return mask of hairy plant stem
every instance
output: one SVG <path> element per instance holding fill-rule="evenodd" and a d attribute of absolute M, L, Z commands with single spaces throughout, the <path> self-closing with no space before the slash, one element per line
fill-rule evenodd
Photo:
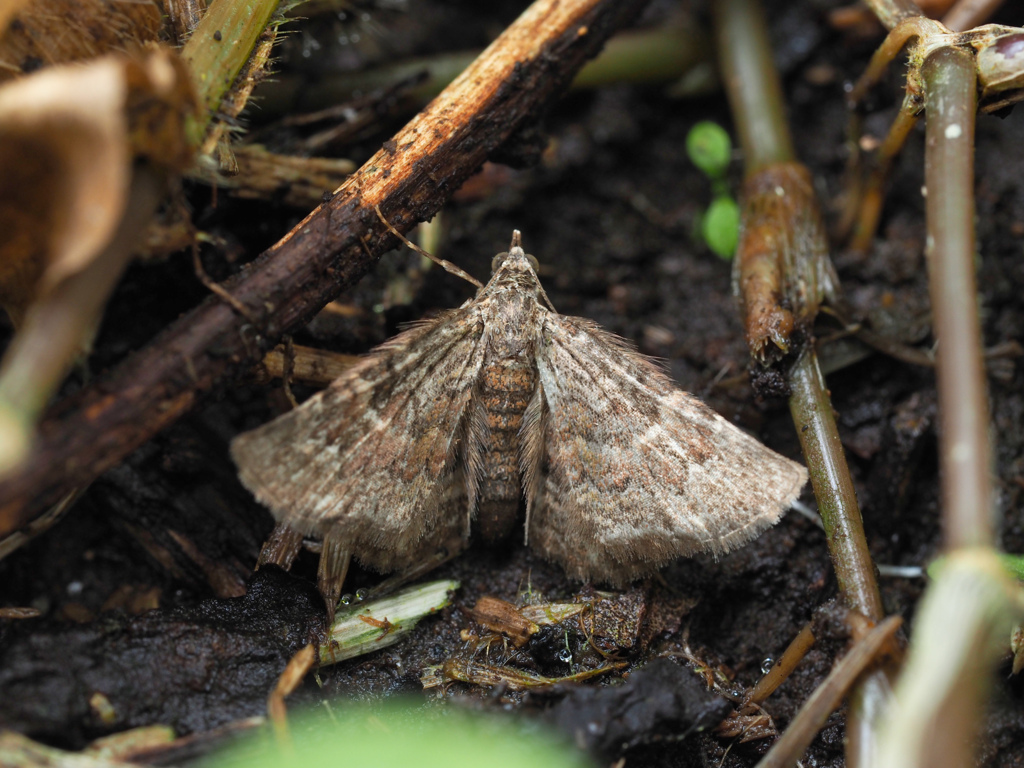
<path fill-rule="evenodd" d="M 214 114 L 218 112 L 222 100 L 232 86 L 278 7 L 280 0 L 258 0 L 252 3 L 239 0 L 217 0 L 207 10 L 182 49 L 182 55 L 190 67 L 204 110 L 189 129 L 190 138 L 195 146 L 199 145 Z"/>

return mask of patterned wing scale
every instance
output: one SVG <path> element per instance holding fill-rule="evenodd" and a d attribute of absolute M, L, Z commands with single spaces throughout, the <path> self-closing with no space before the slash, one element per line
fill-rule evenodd
<path fill-rule="evenodd" d="M 302 531 L 341 541 L 366 565 L 386 571 L 407 563 L 409 553 L 441 542 L 459 528 L 464 538 L 468 533 L 463 473 L 457 462 L 465 415 L 483 361 L 482 324 L 471 306 L 454 310 L 431 322 L 407 330 L 373 351 L 369 356 L 300 407 L 259 428 L 236 438 L 231 447 L 243 484 L 283 522 Z"/>
<path fill-rule="evenodd" d="M 546 318 L 537 355 L 540 384 L 543 390 L 547 472 L 539 490 L 527 532 L 531 545 L 558 562 L 574 577 L 619 584 L 650 573 L 671 560 L 700 551 L 723 553 L 745 542 L 776 522 L 804 485 L 808 476 L 804 467 L 771 451 L 688 394 L 677 389 L 654 365 L 623 342 L 585 319 L 553 315 Z"/>

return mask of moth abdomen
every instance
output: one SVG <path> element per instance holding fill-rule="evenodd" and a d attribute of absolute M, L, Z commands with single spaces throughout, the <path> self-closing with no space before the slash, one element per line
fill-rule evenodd
<path fill-rule="evenodd" d="M 516 357 L 487 361 L 482 372 L 478 394 L 487 426 L 479 478 L 477 512 L 479 530 L 485 541 L 494 542 L 506 538 L 517 522 L 522 491 L 519 463 L 521 435 L 525 412 L 537 386 L 537 371 L 533 361 Z"/>

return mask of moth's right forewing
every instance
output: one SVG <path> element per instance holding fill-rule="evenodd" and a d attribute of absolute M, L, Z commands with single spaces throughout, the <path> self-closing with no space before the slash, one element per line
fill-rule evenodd
<path fill-rule="evenodd" d="M 806 482 L 806 469 L 772 451 L 687 394 L 677 389 L 650 361 L 591 322 L 578 318 L 550 315 L 544 324 L 544 343 L 538 355 L 539 377 L 546 406 L 544 422 L 547 462 L 544 482 L 538 493 L 537 512 L 530 518 L 530 543 L 578 578 L 621 584 L 650 573 L 671 560 L 703 551 L 724 554 L 775 523 Z"/>
<path fill-rule="evenodd" d="M 371 352 L 369 356 L 300 407 L 259 428 L 236 438 L 231 447 L 243 484 L 283 522 L 305 532 L 347 540 L 355 554 L 366 564 L 389 569 L 393 557 L 416 549 L 426 539 L 452 530 L 453 522 L 437 519 L 453 513 L 453 506 L 443 501 L 458 492 L 451 484 L 464 482 L 458 466 L 458 447 L 466 413 L 483 361 L 482 326 L 471 304 L 402 333 Z"/>

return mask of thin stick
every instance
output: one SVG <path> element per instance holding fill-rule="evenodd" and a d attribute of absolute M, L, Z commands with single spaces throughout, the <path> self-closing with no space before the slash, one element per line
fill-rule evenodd
<path fill-rule="evenodd" d="M 297 408 L 299 405 L 290 386 L 294 375 L 295 365 L 295 352 L 293 340 L 290 334 L 284 337 L 284 347 L 282 379 L 282 387 L 286 397 L 292 408 Z"/>
<path fill-rule="evenodd" d="M 758 763 L 757 768 L 787 768 L 796 764 L 827 720 L 829 716 L 840 704 L 849 689 L 891 640 L 902 623 L 902 617 L 893 616 L 886 619 L 873 629 L 860 641 L 835 665 L 829 675 L 807 700 L 789 726 L 763 759 Z"/>
<path fill-rule="evenodd" d="M 256 370 L 256 375 L 261 378 L 271 379 L 288 377 L 292 380 L 322 388 L 327 386 L 362 358 L 358 356 L 345 354 L 293 344 L 290 354 L 280 346 L 268 352 Z M 291 364 L 286 366 L 287 359 L 290 355 Z M 286 367 L 292 369 L 286 372 Z"/>
<path fill-rule="evenodd" d="M 280 747 L 290 750 L 292 742 L 288 725 L 285 698 L 298 688 L 306 674 L 312 669 L 316 662 L 316 646 L 308 644 L 292 657 L 279 677 L 273 690 L 268 697 L 267 705 L 268 715 L 273 727 L 274 733 Z"/>
<path fill-rule="evenodd" d="M 919 119 L 908 96 L 905 100 L 874 160 L 874 166 L 866 182 L 860 202 L 860 206 L 851 238 L 850 249 L 862 253 L 868 252 L 873 243 L 881 216 L 885 192 L 885 185 L 892 167 L 912 130 L 916 125 Z"/>
<path fill-rule="evenodd" d="M 245 305 L 226 290 L 207 273 L 201 261 L 199 244 L 197 239 L 193 237 L 191 247 L 193 262 L 193 270 L 197 278 L 206 288 L 251 323 L 259 322 L 253 313 Z"/>
<path fill-rule="evenodd" d="M 789 644 L 783 654 L 769 670 L 748 693 L 744 700 L 744 704 L 759 704 L 765 701 L 792 673 L 813 646 L 816 641 L 811 625 L 807 623 Z"/>

